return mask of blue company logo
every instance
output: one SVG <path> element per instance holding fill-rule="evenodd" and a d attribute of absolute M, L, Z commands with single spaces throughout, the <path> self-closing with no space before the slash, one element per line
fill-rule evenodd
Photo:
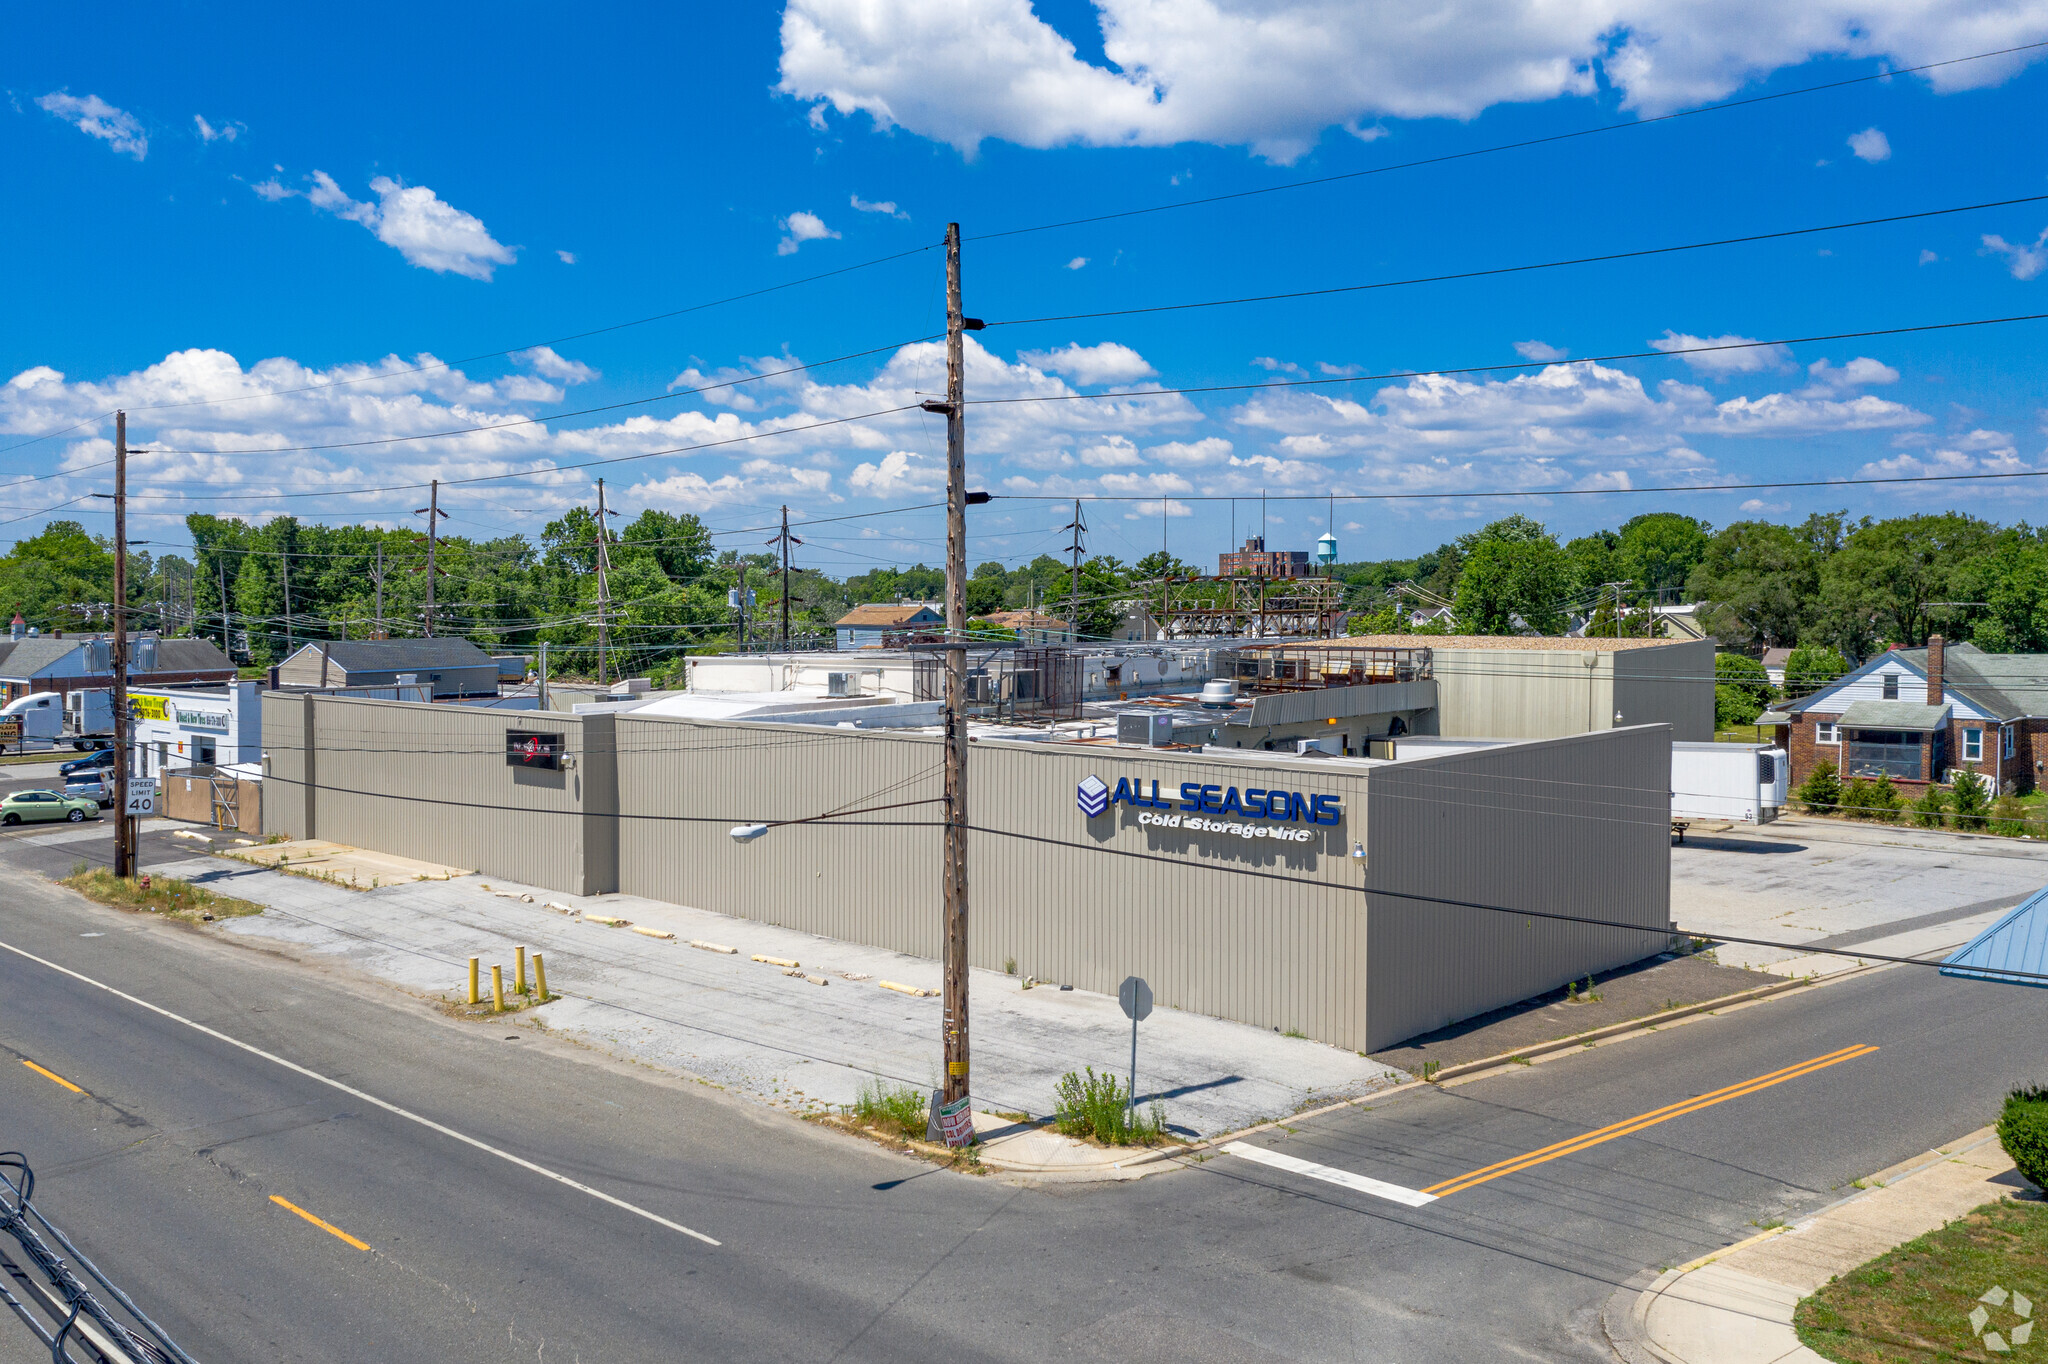
<path fill-rule="evenodd" d="M 1341 823 L 1341 798 L 1333 794 L 1310 794 L 1274 789 L 1225 787 L 1217 784 L 1181 783 L 1177 799 L 1162 795 L 1160 782 L 1141 779 L 1119 778 L 1113 790 L 1092 774 L 1081 783 L 1077 792 L 1079 807 L 1090 819 L 1106 813 L 1112 805 L 1125 804 L 1148 811 L 1174 811 L 1195 815 L 1218 815 L 1242 820 L 1302 822 L 1331 827 Z M 1162 819 L 1141 817 L 1140 823 L 1169 823 Z M 1182 826 L 1178 815 L 1169 822 L 1171 827 Z M 1192 821 L 1190 827 L 1206 827 L 1206 822 Z"/>

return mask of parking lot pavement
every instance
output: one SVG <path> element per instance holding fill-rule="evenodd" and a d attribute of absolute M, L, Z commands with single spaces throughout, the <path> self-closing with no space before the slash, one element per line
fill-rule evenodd
<path fill-rule="evenodd" d="M 576 897 L 475 875 L 358 890 L 189 853 L 164 871 L 269 907 L 262 916 L 232 920 L 220 931 L 346 965 L 429 1000 L 458 1001 L 470 956 L 503 966 L 509 988 L 515 946 L 544 952 L 555 1003 L 511 1016 L 515 1026 L 534 1024 L 614 1055 L 697 1076 L 727 1089 L 801 1113 L 850 1102 L 875 1077 L 921 1089 L 936 1087 L 940 1032 L 939 962 L 630 896 Z M 1408 1076 L 1354 1052 L 1256 1027 L 1161 1007 L 1140 1028 L 1137 1086 L 1138 1103 L 1162 1102 L 1168 1123 L 1186 1135 L 1212 1135 L 1405 1081 Z M 1091 1067 L 1123 1078 L 1130 1063 L 1131 1026 L 1112 997 L 976 970 L 974 974 L 974 1095 L 979 1109 L 1042 1116 L 1050 1112 L 1061 1075 Z M 549 909 L 549 901 L 675 936 L 653 937 Z M 921 998 L 882 987 L 883 980 L 930 991 Z M 756 956 L 802 962 L 797 975 Z M 721 952 L 693 948 L 691 938 L 737 950 Z M 497 893 L 531 893 L 531 904 Z"/>
<path fill-rule="evenodd" d="M 1817 946 L 1888 952 L 1902 945 L 1917 953 L 1964 942 L 2022 899 L 2048 884 L 2048 847 L 2013 840 L 1804 819 L 1693 837 L 1672 850 L 1672 917 L 1683 928 Z M 1725 964 L 1784 967 L 1803 954 L 1797 950 L 1730 945 L 1716 953 Z"/>

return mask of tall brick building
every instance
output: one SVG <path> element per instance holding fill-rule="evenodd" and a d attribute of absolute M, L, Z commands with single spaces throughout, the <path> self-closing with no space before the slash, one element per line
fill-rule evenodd
<path fill-rule="evenodd" d="M 1775 708 L 1762 722 L 1777 721 L 1778 742 L 1789 754 L 1792 783 L 1801 783 L 1821 760 L 1834 761 L 1844 778 L 1886 776 L 1910 795 L 1963 769 L 1979 772 L 1998 793 L 2023 793 L 2048 780 L 2048 654 L 1989 654 L 1969 644 L 1949 645 L 1938 635 L 1923 649 L 1895 649 L 1878 656 L 1814 694 Z"/>

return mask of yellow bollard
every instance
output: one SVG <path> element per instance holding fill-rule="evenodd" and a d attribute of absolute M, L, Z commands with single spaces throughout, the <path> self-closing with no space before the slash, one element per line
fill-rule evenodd
<path fill-rule="evenodd" d="M 527 948 L 522 945 L 515 948 L 515 993 L 524 995 L 528 993 L 526 964 Z"/>
<path fill-rule="evenodd" d="M 551 998 L 547 987 L 543 957 L 541 953 L 537 952 L 533 955 L 533 961 L 539 1002 L 546 1002 Z"/>
<path fill-rule="evenodd" d="M 498 964 L 494 964 L 491 968 L 493 1001 L 494 1011 L 502 1012 L 505 1006 L 504 997 L 503 968 Z"/>
<path fill-rule="evenodd" d="M 472 955 L 469 959 L 468 980 L 468 1004 L 473 1005 L 480 1003 L 479 980 L 479 958 Z"/>

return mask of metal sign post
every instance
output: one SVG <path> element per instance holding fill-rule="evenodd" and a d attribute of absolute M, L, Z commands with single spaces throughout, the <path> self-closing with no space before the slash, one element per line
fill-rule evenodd
<path fill-rule="evenodd" d="M 1148 983 L 1142 978 L 1130 975 L 1119 986 L 1119 1002 L 1123 1011 L 1132 1021 L 1132 1034 L 1130 1076 L 1127 1094 L 1127 1126 L 1134 1114 L 1135 1094 L 1135 1070 L 1137 1053 L 1138 1023 L 1148 1016 L 1153 1006 L 1153 993 Z"/>

